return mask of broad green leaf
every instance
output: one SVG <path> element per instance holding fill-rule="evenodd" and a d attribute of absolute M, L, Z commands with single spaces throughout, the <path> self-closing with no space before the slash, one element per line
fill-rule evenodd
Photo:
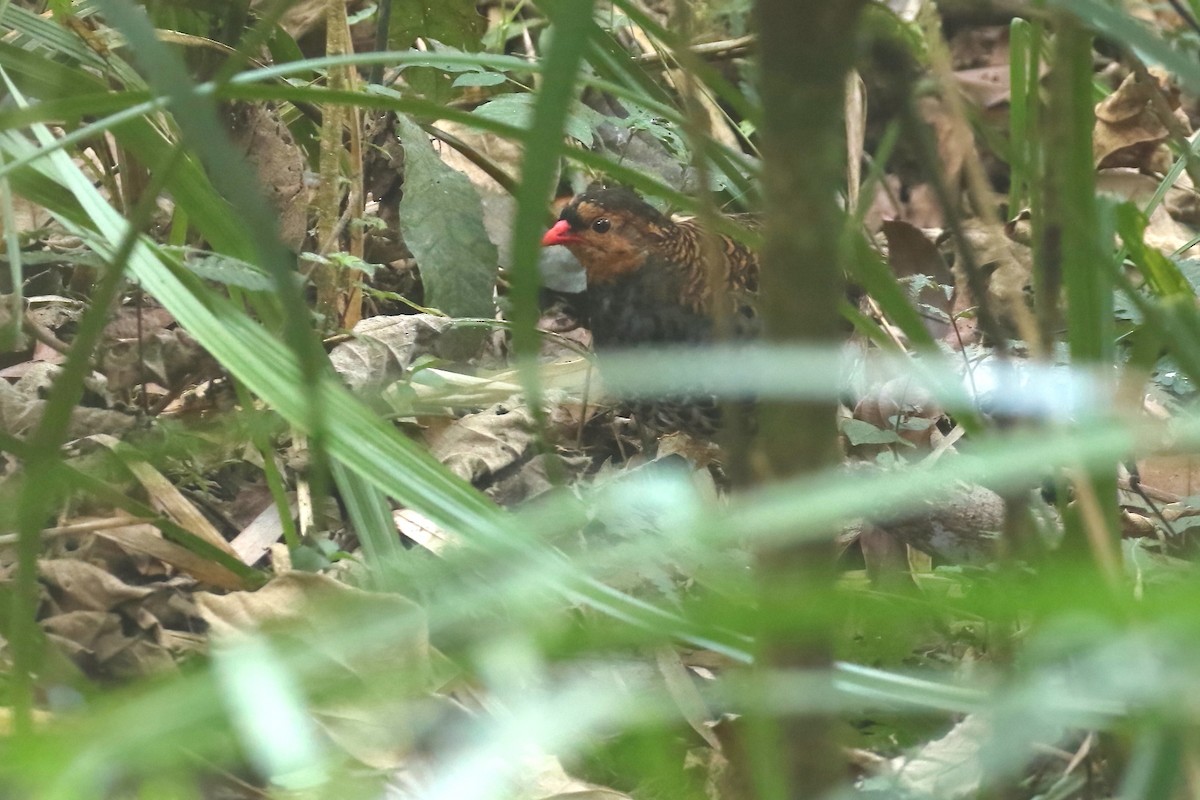
<path fill-rule="evenodd" d="M 499 85 L 503 83 L 508 79 L 505 75 L 493 72 L 471 72 L 459 75 L 453 82 L 453 87 L 467 87 L 471 86 L 484 87 Z"/>
<path fill-rule="evenodd" d="M 535 96 L 527 93 L 513 93 L 500 96 L 476 108 L 473 113 L 479 116 L 519 128 L 527 128 L 531 119 Z M 594 137 L 593 128 L 605 119 L 603 115 L 581 104 L 575 104 L 570 111 L 566 120 L 565 131 L 568 135 L 587 146 L 592 144 Z"/>
<path fill-rule="evenodd" d="M 851 419 L 842 421 L 841 428 L 852 446 L 871 444 L 896 444 L 912 446 L 910 442 L 903 439 L 895 430 L 885 430 L 863 420 Z"/>
<path fill-rule="evenodd" d="M 417 37 L 436 40 L 447 45 L 470 49 L 478 47 L 486 26 L 486 20 L 477 12 L 475 0 L 441 0 L 435 3 L 428 0 L 393 0 L 389 29 L 389 45 L 399 50 L 411 46 Z"/>
<path fill-rule="evenodd" d="M 218 254 L 205 254 L 184 262 L 186 267 L 201 278 L 254 291 L 270 291 L 274 285 L 272 278 L 265 271 L 250 263 Z"/>
<path fill-rule="evenodd" d="M 398 119 L 397 131 L 405 150 L 405 170 L 403 194 L 399 209 L 403 238 L 418 262 L 426 292 L 426 304 L 455 317 L 490 317 L 494 312 L 493 289 L 498 267 L 497 248 L 487 237 L 482 218 L 482 204 L 468 178 L 443 162 L 434 150 L 424 130 L 401 115 Z"/>

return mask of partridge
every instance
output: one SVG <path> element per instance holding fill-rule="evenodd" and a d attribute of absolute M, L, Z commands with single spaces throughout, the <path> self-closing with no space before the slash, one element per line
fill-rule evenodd
<path fill-rule="evenodd" d="M 725 336 L 734 339 L 752 338 L 758 331 L 753 299 L 758 285 L 758 257 L 743 243 L 723 234 L 707 235 L 695 219 L 671 219 L 626 188 L 592 187 L 572 200 L 542 239 L 543 246 L 564 245 L 582 264 L 587 278 L 586 317 L 597 353 L 646 346 L 704 344 L 716 340 L 719 323 Z M 719 424 L 716 399 L 708 396 L 687 396 L 640 404 L 633 409 L 638 422 L 653 432 L 664 433 L 679 430 L 698 435 L 711 435 Z M 714 263 L 706 262 L 706 253 L 712 253 Z"/>
<path fill-rule="evenodd" d="M 588 317 L 597 350 L 648 345 L 703 343 L 714 340 L 717 301 L 731 302 L 731 335 L 735 338 L 751 337 L 756 331 L 753 301 L 758 281 L 758 257 L 751 248 L 727 235 L 715 235 L 709 241 L 695 219 L 675 220 L 663 214 L 627 188 L 592 187 L 572 200 L 542 240 L 543 246 L 564 245 L 579 260 L 587 275 Z M 705 264 L 704 253 L 715 243 L 724 263 Z"/>

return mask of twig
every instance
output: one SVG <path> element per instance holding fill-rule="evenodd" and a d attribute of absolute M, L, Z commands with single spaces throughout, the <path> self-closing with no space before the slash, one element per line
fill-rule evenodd
<path fill-rule="evenodd" d="M 1120 488 L 1135 492 L 1143 496 L 1144 499 L 1148 498 L 1163 503 L 1172 503 L 1179 502 L 1182 498 L 1177 494 L 1161 489 L 1144 485 L 1139 480 L 1135 481 L 1131 478 L 1118 478 L 1118 487 Z"/>
<path fill-rule="evenodd" d="M 1129 479 L 1118 479 L 1118 487 L 1126 489 L 1139 496 L 1151 512 L 1164 526 L 1168 534 L 1174 538 L 1178 535 L 1171 523 L 1165 516 L 1155 500 L 1149 493 L 1153 491 L 1160 495 L 1159 502 L 1178 502 L 1179 497 L 1160 490 L 1154 490 L 1142 486 L 1140 476 L 1135 463 L 1130 463 L 1129 468 Z"/>
<path fill-rule="evenodd" d="M 735 38 L 714 42 L 694 44 L 687 48 L 689 52 L 696 56 L 711 60 L 724 60 L 739 57 L 748 54 L 756 42 L 756 38 L 753 34 Z M 655 64 L 666 63 L 666 53 L 659 51 L 653 51 L 632 57 L 634 61 L 641 64 Z"/>
<path fill-rule="evenodd" d="M 70 346 L 61 340 L 47 328 L 36 321 L 29 313 L 25 312 L 22 319 L 22 326 L 26 332 L 42 343 L 59 353 L 64 355 L 68 354 Z"/>
<path fill-rule="evenodd" d="M 78 534 L 83 534 L 137 524 L 153 524 L 156 520 L 131 516 L 119 516 L 109 518 L 92 520 L 42 529 L 40 535 L 42 539 Z M 18 543 L 18 534 L 0 535 L 0 546 L 8 546 Z"/>

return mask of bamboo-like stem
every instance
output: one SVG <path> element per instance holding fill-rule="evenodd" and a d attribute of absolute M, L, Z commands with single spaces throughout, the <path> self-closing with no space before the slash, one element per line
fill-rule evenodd
<path fill-rule="evenodd" d="M 756 7 L 761 63 L 763 181 L 766 223 L 759 311 L 769 340 L 834 344 L 840 336 L 839 302 L 843 295 L 844 215 L 838 205 L 836 190 L 844 176 L 844 85 L 852 63 L 852 39 L 863 0 L 758 0 Z M 823 670 L 832 664 L 832 621 L 828 604 L 833 585 L 833 531 L 825 541 L 768 548 L 758 553 L 759 615 L 757 656 L 762 669 L 776 671 Z M 770 719 L 763 712 L 750 720 L 747 733 L 754 739 L 747 751 L 757 797 L 821 797 L 841 781 L 843 770 L 832 716 L 810 712 Z M 763 481 L 823 469 L 840 461 L 834 401 L 763 402 L 760 409 L 760 433 L 751 461 Z"/>

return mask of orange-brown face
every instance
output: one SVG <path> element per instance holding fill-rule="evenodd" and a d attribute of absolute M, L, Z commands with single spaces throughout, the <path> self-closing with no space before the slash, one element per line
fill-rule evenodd
<path fill-rule="evenodd" d="M 591 285 L 607 283 L 640 269 L 657 243 L 656 228 L 663 218 L 657 211 L 626 189 L 601 189 L 585 192 L 564 209 L 559 220 L 543 237 L 542 246 L 561 245 L 567 247 L 583 266 Z"/>

